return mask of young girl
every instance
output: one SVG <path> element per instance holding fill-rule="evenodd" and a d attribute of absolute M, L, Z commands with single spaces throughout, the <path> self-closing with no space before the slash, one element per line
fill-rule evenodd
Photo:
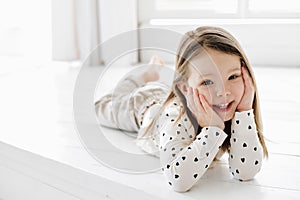
<path fill-rule="evenodd" d="M 236 39 L 225 30 L 215 27 L 201 27 L 186 33 L 183 37 L 177 52 L 175 74 L 171 90 L 161 84 L 152 82 L 158 79 L 157 65 L 163 65 L 163 62 L 156 56 L 150 61 L 157 66 L 139 76 L 128 76 L 113 93 L 105 96 L 96 102 L 96 112 L 101 124 L 107 126 L 125 130 L 138 132 L 137 143 L 144 151 L 160 157 L 162 170 L 167 182 L 175 191 L 182 192 L 189 190 L 225 151 L 229 152 L 229 170 L 233 177 L 240 180 L 248 180 L 253 178 L 261 169 L 263 153 L 267 158 L 268 154 L 262 133 L 262 127 L 257 90 L 253 72 L 250 64 Z"/>

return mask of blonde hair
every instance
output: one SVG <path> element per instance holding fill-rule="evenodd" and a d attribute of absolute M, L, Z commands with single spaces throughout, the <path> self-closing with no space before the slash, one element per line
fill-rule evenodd
<path fill-rule="evenodd" d="M 206 48 L 208 48 L 219 51 L 224 53 L 231 54 L 239 56 L 241 63 L 248 71 L 250 75 L 253 80 L 255 91 L 255 96 L 253 102 L 253 107 L 256 125 L 257 126 L 258 136 L 263 149 L 264 156 L 268 158 L 268 153 L 266 145 L 264 140 L 263 133 L 263 127 L 259 104 L 259 98 L 257 90 L 257 87 L 252 68 L 245 54 L 237 40 L 228 32 L 221 28 L 217 27 L 204 26 L 196 29 L 192 31 L 187 32 L 183 37 L 179 45 L 176 55 L 176 62 L 174 79 L 172 85 L 170 93 L 163 104 L 162 111 L 166 106 L 167 104 L 177 96 L 179 96 L 182 102 L 184 98 L 177 86 L 180 81 L 187 81 L 189 74 L 189 69 L 188 64 L 190 60 L 200 53 Z M 224 151 L 228 150 L 229 146 L 229 141 L 230 137 L 228 137 L 222 146 L 222 150 Z M 178 121 L 184 113 L 188 109 L 186 105 L 181 108 L 180 113 L 177 119 Z M 145 132 L 151 131 L 156 119 L 157 119 L 158 115 L 157 115 L 147 128 Z M 230 134 L 230 132 L 226 134 Z"/>

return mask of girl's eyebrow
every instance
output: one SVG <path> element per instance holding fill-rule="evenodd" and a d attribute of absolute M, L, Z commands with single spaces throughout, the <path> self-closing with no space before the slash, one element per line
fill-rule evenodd
<path fill-rule="evenodd" d="M 202 75 L 202 77 L 205 76 L 213 75 L 213 73 L 207 71 L 201 70 L 199 70 L 195 69 L 195 73 L 199 76 L 201 77 Z M 203 71 L 205 72 L 202 72 Z"/>
<path fill-rule="evenodd" d="M 213 75 L 213 73 L 199 73 L 200 76 L 208 76 Z"/>
<path fill-rule="evenodd" d="M 231 73 L 237 71 L 241 71 L 241 67 L 239 65 L 238 67 L 234 67 L 229 70 L 228 69 L 228 73 Z M 205 73 L 197 72 L 200 76 L 204 77 L 205 76 L 210 76 L 215 74 L 213 73 L 209 73 L 211 72 Z"/>
<path fill-rule="evenodd" d="M 240 71 L 241 69 L 241 67 L 239 65 L 238 67 L 234 67 L 232 68 L 228 71 L 229 73 L 237 71 Z"/>
<path fill-rule="evenodd" d="M 207 72 L 201 73 L 200 71 L 196 70 L 196 73 L 202 78 L 208 76 L 213 76 L 214 74 L 215 73 Z M 233 67 L 228 70 L 228 73 L 230 73 L 238 71 L 240 72 L 241 70 L 241 66 L 235 66 L 237 67 Z"/>

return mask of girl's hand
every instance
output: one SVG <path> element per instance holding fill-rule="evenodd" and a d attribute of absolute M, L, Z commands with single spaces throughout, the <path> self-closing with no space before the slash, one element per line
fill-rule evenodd
<path fill-rule="evenodd" d="M 244 68 L 246 67 L 242 67 L 242 74 L 244 86 L 244 93 L 240 102 L 237 107 L 237 110 L 240 112 L 252 109 L 255 92 L 255 90 L 252 78 L 250 77 L 249 72 Z"/>
<path fill-rule="evenodd" d="M 225 126 L 223 121 L 212 108 L 211 108 L 203 95 L 199 94 L 198 89 L 189 87 L 188 89 L 187 96 L 187 105 L 190 110 L 200 126 L 202 127 L 209 126 L 216 126 L 223 130 L 224 130 Z"/>

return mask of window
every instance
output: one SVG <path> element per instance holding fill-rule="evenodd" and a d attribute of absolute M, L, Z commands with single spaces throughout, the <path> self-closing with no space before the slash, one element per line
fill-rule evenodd
<path fill-rule="evenodd" d="M 229 0 L 225 1 L 223 0 L 204 0 L 200 1 L 194 0 L 187 0 L 183 1 L 179 0 L 156 0 L 155 2 L 155 6 L 157 10 L 161 11 L 174 10 L 185 10 L 187 11 L 198 10 L 217 13 L 236 13 L 238 4 L 238 0 Z"/>
<path fill-rule="evenodd" d="M 251 19 L 255 18 L 274 19 L 300 19 L 300 2 L 296 0 L 222 0 L 155 0 L 151 1 L 147 0 L 139 0 L 139 19 L 141 23 L 155 19 Z"/>
<path fill-rule="evenodd" d="M 296 0 L 249 0 L 248 2 L 248 6 L 247 8 L 249 13 L 249 17 L 253 17 L 272 18 L 300 18 L 300 2 Z"/>
<path fill-rule="evenodd" d="M 207 25 L 214 25 L 224 28 L 237 37 L 247 54 L 253 64 L 258 65 L 283 66 L 299 66 L 300 60 L 299 55 L 300 39 L 299 41 L 300 27 L 300 1 L 296 0 L 138 0 L 138 5 L 139 27 L 143 28 L 147 27 L 162 28 L 166 28 L 183 34 L 197 27 Z M 142 60 L 146 61 L 150 59 L 150 53 L 143 52 L 141 55 Z M 139 40 L 144 41 L 156 40 L 153 38 L 147 38 L 141 35 Z M 167 61 L 171 63 L 174 60 L 171 54 Z M 160 51 L 154 52 L 159 55 Z"/>

